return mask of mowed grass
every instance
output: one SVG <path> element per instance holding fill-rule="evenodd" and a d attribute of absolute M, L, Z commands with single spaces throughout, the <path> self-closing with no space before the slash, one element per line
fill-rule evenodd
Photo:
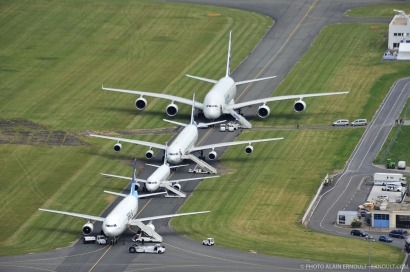
<path fill-rule="evenodd" d="M 103 190 L 120 191 L 128 185 L 126 181 L 104 180 L 98 173 L 108 172 L 126 175 L 131 173 L 131 162 L 135 157 L 143 158 L 147 148 L 124 144 L 122 153 L 117 154 L 112 151 L 113 142 L 83 136 L 86 131 L 110 133 L 148 128 L 158 128 L 170 125 L 162 121 L 167 102 L 153 99 L 145 112 L 135 111 L 133 104 L 136 97 L 102 91 L 101 84 L 112 87 L 140 89 L 175 94 L 191 98 L 195 91 L 196 81 L 184 78 L 184 73 L 193 72 L 222 76 L 224 72 L 228 33 L 232 29 L 237 46 L 232 60 L 235 67 L 251 51 L 272 23 L 269 18 L 254 13 L 211 7 L 164 3 L 156 1 L 2 1 L 0 24 L 0 81 L 1 119 L 27 119 L 54 130 L 66 130 L 92 145 L 88 146 L 67 147 L 61 146 L 0 145 L 0 205 L 0 256 L 42 251 L 65 246 L 79 237 L 84 220 L 38 212 L 39 207 L 99 215 L 114 199 L 111 195 L 103 194 Z M 136 136 L 127 134 L 121 136 L 162 143 L 168 141 L 174 134 Z M 180 121 L 187 122 L 191 108 L 181 107 Z M 197 98 L 206 95 L 198 93 Z"/>
<path fill-rule="evenodd" d="M 394 5 L 377 5 L 361 7 L 356 8 L 349 10 L 346 14 L 346 15 L 354 17 L 384 17 L 393 18 L 395 14 L 399 14 L 397 12 L 393 11 L 393 9 L 400 10 L 404 11 L 406 14 L 410 14 L 410 4 L 396 4 Z"/>
<path fill-rule="evenodd" d="M 172 220 L 173 227 L 199 240 L 212 235 L 220 246 L 237 248 L 246 251 L 253 250 L 259 253 L 339 263 L 365 263 L 368 257 L 368 245 L 361 240 L 332 236 L 314 232 L 302 226 L 300 221 L 309 203 L 326 174 L 341 171 L 364 130 L 363 128 L 343 129 L 319 128 L 337 119 L 346 118 L 350 119 L 363 118 L 371 119 L 394 81 L 402 77 L 408 76 L 409 64 L 402 62 L 382 62 L 381 57 L 386 45 L 386 36 L 387 26 L 378 24 L 338 24 L 324 28 L 304 57 L 293 69 L 276 91 L 275 95 L 310 92 L 320 92 L 344 90 L 351 91 L 348 95 L 310 99 L 306 99 L 307 111 L 301 114 L 294 113 L 292 109 L 293 102 L 272 103 L 271 115 L 263 120 L 254 119 L 253 124 L 257 127 L 284 126 L 301 124 L 301 129 L 266 132 L 250 132 L 242 134 L 240 139 L 282 136 L 286 138 L 279 142 L 258 144 L 251 158 L 246 156 L 240 148 L 230 148 L 221 160 L 222 164 L 229 168 L 232 174 L 223 176 L 218 184 L 201 184 L 194 194 L 183 207 L 183 211 L 201 208 L 212 210 L 211 214 L 206 217 L 179 218 Z M 403 257 L 399 249 L 377 243 L 372 243 L 372 263 L 400 263 Z"/>

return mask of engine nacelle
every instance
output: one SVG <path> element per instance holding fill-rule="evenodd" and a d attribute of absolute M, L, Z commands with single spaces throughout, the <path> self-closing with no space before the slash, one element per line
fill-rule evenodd
<path fill-rule="evenodd" d="M 294 106 L 294 110 L 297 112 L 303 112 L 306 108 L 306 104 L 303 100 L 299 99 L 301 100 L 295 101 Z"/>
<path fill-rule="evenodd" d="M 122 144 L 118 142 L 118 144 L 117 142 L 114 146 L 114 151 L 119 152 L 122 148 Z"/>
<path fill-rule="evenodd" d="M 92 230 L 93 232 L 93 224 L 89 222 L 87 223 L 83 226 L 82 231 L 84 235 L 87 235 L 91 234 Z"/>
<path fill-rule="evenodd" d="M 137 99 L 136 99 L 135 103 L 135 107 L 140 110 L 142 110 L 146 108 L 147 104 L 147 100 L 145 98 L 141 97 Z"/>
<path fill-rule="evenodd" d="M 209 152 L 208 157 L 210 160 L 215 160 L 217 156 L 217 155 L 216 151 L 212 150 L 214 151 Z"/>
<path fill-rule="evenodd" d="M 267 105 L 263 105 L 259 107 L 258 112 L 258 116 L 262 118 L 266 118 L 270 113 L 270 109 Z"/>
<path fill-rule="evenodd" d="M 248 154 L 251 154 L 253 151 L 253 146 L 249 145 L 245 148 L 245 152 Z"/>
<path fill-rule="evenodd" d="M 140 184 L 139 183 L 135 183 L 135 188 L 134 186 L 135 191 L 138 191 L 140 187 Z"/>
<path fill-rule="evenodd" d="M 166 109 L 166 112 L 168 116 L 175 116 L 177 114 L 178 110 L 178 106 L 176 104 L 172 103 L 168 105 Z"/>
<path fill-rule="evenodd" d="M 181 185 L 179 183 L 175 183 L 171 186 L 174 188 L 178 190 L 180 190 L 181 189 Z"/>
<path fill-rule="evenodd" d="M 151 149 L 147 151 L 145 155 L 147 159 L 151 159 L 152 158 L 154 154 L 153 149 L 152 151 Z"/>

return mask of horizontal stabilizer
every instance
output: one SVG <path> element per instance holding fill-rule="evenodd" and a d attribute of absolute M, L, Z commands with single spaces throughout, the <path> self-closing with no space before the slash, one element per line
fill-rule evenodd
<path fill-rule="evenodd" d="M 184 127 L 188 126 L 188 124 L 179 122 L 166 119 L 163 119 L 164 121 L 174 124 L 181 126 L 185 126 Z"/>
<path fill-rule="evenodd" d="M 171 186 L 165 185 L 167 186 L 164 186 L 165 189 L 169 191 L 170 191 L 176 195 L 180 197 L 186 197 L 186 194 L 182 192 Z"/>
<path fill-rule="evenodd" d="M 255 82 L 260 81 L 261 81 L 274 78 L 278 76 L 269 76 L 271 77 L 267 77 L 255 79 L 242 81 L 236 82 L 235 83 L 236 86 L 246 84 Z"/>
<path fill-rule="evenodd" d="M 221 120 L 223 121 L 218 121 L 207 123 L 201 123 L 197 124 L 197 127 L 200 128 L 205 127 L 205 128 L 209 126 L 211 126 L 217 124 L 226 122 L 226 120 Z"/>
<path fill-rule="evenodd" d="M 215 84 L 219 81 L 211 79 L 200 77 L 195 76 L 187 74 L 186 75 L 186 76 L 192 78 L 202 81 Z"/>

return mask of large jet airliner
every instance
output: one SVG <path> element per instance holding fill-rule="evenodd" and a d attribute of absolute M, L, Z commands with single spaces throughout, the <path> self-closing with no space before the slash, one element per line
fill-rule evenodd
<path fill-rule="evenodd" d="M 196 178 L 192 178 L 172 180 L 167 180 L 171 175 L 171 169 L 186 165 L 170 166 L 167 162 L 165 157 L 164 159 L 164 163 L 159 166 L 151 164 L 146 164 L 158 168 L 146 179 L 140 179 L 135 177 L 137 187 L 139 187 L 138 181 L 139 182 L 143 183 L 146 190 L 150 192 L 157 192 L 161 187 L 171 192 L 176 196 L 181 197 L 186 197 L 186 194 L 183 192 L 181 192 L 181 186 L 180 182 L 183 182 L 196 180 L 200 180 L 219 177 L 219 176 L 202 177 Z M 110 177 L 114 177 L 123 179 L 132 180 L 132 177 L 123 176 L 110 174 L 101 173 L 102 175 Z"/>
<path fill-rule="evenodd" d="M 237 91 L 237 86 L 273 78 L 276 76 L 235 82 L 230 73 L 231 45 L 231 33 L 230 31 L 226 71 L 225 77 L 218 80 L 189 75 L 186 76 L 213 84 L 214 85 L 205 97 L 203 103 L 194 101 L 195 107 L 201 111 L 207 119 L 212 120 L 218 119 L 223 114 L 230 114 L 246 128 L 251 128 L 252 124 L 239 113 L 242 108 L 254 105 L 260 105 L 258 109 L 258 116 L 265 119 L 270 113 L 270 109 L 266 104 L 269 102 L 293 99 L 298 99 L 294 104 L 294 110 L 297 112 L 303 112 L 306 108 L 306 103 L 303 99 L 309 97 L 327 96 L 345 94 L 349 92 L 338 92 L 324 93 L 306 94 L 288 95 L 265 98 L 239 103 L 235 103 L 235 99 Z M 166 113 L 170 116 L 175 116 L 179 110 L 176 102 L 193 106 L 193 101 L 188 99 L 166 94 L 132 90 L 109 88 L 102 86 L 103 90 L 139 95 L 140 97 L 136 99 L 135 104 L 136 108 L 140 110 L 146 109 L 147 101 L 144 97 L 152 97 L 165 99 L 172 102 L 166 108 Z"/>
<path fill-rule="evenodd" d="M 201 123 L 197 124 L 194 120 L 194 108 L 195 103 L 193 103 L 191 115 L 191 120 L 190 124 L 186 124 L 164 119 L 165 121 L 182 126 L 184 126 L 184 128 L 177 136 L 169 146 L 161 144 L 137 140 L 115 137 L 92 134 L 89 136 L 100 138 L 114 140 L 118 142 L 114 145 L 114 151 L 120 151 L 122 147 L 121 142 L 125 142 L 149 147 L 149 149 L 146 153 L 146 158 L 151 159 L 154 153 L 152 148 L 160 149 L 165 151 L 165 155 L 169 164 L 179 164 L 185 159 L 189 159 L 188 155 L 197 151 L 203 152 L 203 150 L 209 149 L 213 150 L 208 155 L 208 159 L 212 160 L 216 159 L 217 155 L 215 148 L 246 144 L 245 152 L 249 154 L 253 152 L 253 148 L 252 143 L 280 140 L 284 138 L 271 138 L 255 140 L 240 141 L 219 143 L 200 146 L 195 146 L 198 139 L 198 127 L 206 127 L 223 121 L 208 123 Z"/>
<path fill-rule="evenodd" d="M 138 195 L 138 193 L 135 189 L 135 178 L 134 180 L 136 166 L 134 161 L 134 171 L 130 189 L 130 194 L 126 195 L 126 194 L 104 191 L 104 192 L 125 198 L 105 217 L 62 211 L 45 209 L 40 209 L 38 210 L 77 217 L 86 219 L 89 221 L 83 226 L 82 230 L 84 235 L 90 235 L 94 227 L 90 221 L 92 220 L 102 222 L 102 229 L 105 235 L 115 239 L 124 232 L 129 225 L 133 226 L 137 226 L 144 232 L 151 236 L 158 235 L 155 231 L 155 228 L 151 222 L 147 225 L 142 222 L 188 215 L 207 213 L 210 211 L 194 212 L 156 216 L 141 218 L 133 218 L 136 216 L 138 209 L 138 199 L 141 198 L 165 193 L 158 193 L 142 195 Z"/>

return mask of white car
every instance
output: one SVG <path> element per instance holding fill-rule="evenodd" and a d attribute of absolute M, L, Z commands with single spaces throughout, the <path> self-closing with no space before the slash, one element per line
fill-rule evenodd
<path fill-rule="evenodd" d="M 339 119 L 332 123 L 333 126 L 348 126 L 349 124 L 349 120 L 345 119 Z"/>
<path fill-rule="evenodd" d="M 358 119 L 354 120 L 352 123 L 351 121 L 351 126 L 366 126 L 367 124 L 367 119 Z"/>

